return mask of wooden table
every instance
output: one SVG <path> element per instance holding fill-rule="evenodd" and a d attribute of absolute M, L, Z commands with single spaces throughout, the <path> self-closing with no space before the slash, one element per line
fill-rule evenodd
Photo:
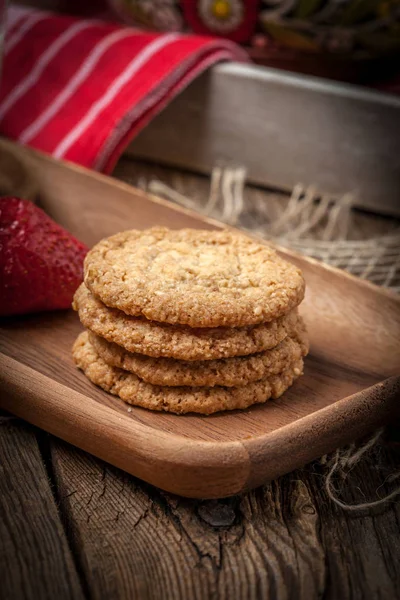
<path fill-rule="evenodd" d="M 362 514 L 343 511 L 329 500 L 324 488 L 328 465 L 318 461 L 246 495 L 218 501 L 197 501 L 178 498 L 154 488 L 15 418 L 1 416 L 0 427 L 0 596 L 3 600 L 19 599 L 58 600 L 89 598 L 105 600 L 137 598 L 183 600 L 216 598 L 233 600 L 267 598 L 303 600 L 324 599 L 393 599 L 399 596 L 400 574 L 400 505 L 394 502 Z M 388 442 L 387 435 L 344 480 L 335 481 L 342 499 L 351 503 L 374 499 L 392 489 L 387 479 L 399 466 L 400 447 Z M 121 161 L 116 175 L 135 181 L 154 172 L 152 167 Z M 385 221 L 360 215 L 361 230 L 382 231 Z M 207 187 L 203 179 L 181 174 L 191 189 Z M 156 168 L 157 176 L 170 183 L 171 173 Z"/>
<path fill-rule="evenodd" d="M 77 599 L 81 598 L 116 599 L 203 599 L 292 598 L 296 600 L 327 599 L 389 599 L 398 597 L 400 578 L 399 504 L 391 504 L 377 511 L 355 516 L 335 507 L 326 496 L 323 485 L 326 468 L 319 463 L 314 463 L 246 495 L 219 501 L 192 501 L 166 494 L 18 420 L 7 420 L 0 425 L 1 475 L 0 480 L 0 519 L 1 595 L 2 599 Z M 351 501 L 385 492 L 384 477 L 398 465 L 399 452 L 381 443 L 350 475 L 349 481 L 343 483 L 345 500 Z"/>

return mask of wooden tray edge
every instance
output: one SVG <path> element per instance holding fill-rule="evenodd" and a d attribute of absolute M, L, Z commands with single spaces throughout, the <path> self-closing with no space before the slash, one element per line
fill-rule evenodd
<path fill-rule="evenodd" d="M 381 381 L 352 395 L 343 398 L 278 430 L 272 432 L 263 438 L 258 438 L 249 441 L 245 440 L 244 444 L 249 453 L 251 470 L 247 483 L 247 489 L 251 489 L 292 470 L 300 467 L 355 440 L 388 423 L 393 417 L 400 416 L 400 375 Z M 267 452 L 273 455 L 274 460 L 271 465 L 265 463 Z M 276 469 L 275 464 L 280 466 Z"/>
<path fill-rule="evenodd" d="M 393 377 L 335 403 L 264 437 L 234 442 L 210 442 L 199 440 L 194 441 L 174 434 L 157 431 L 133 419 L 125 418 L 115 410 L 61 384 L 0 352 L 0 405 L 5 409 L 41 428 L 137 477 L 165 490 L 183 496 L 197 498 L 220 498 L 246 491 L 305 464 L 334 449 L 359 437 L 384 424 L 400 405 L 400 377 Z M 105 427 L 108 433 L 107 448 L 101 432 Z M 54 404 L 59 397 L 63 402 Z M 314 440 L 310 444 L 310 434 Z"/>
<path fill-rule="evenodd" d="M 128 416 L 124 417 L 121 413 L 42 374 L 28 366 L 0 352 L 0 407 L 62 439 L 135 476 L 170 492 L 190 497 L 234 495 L 244 488 L 249 473 L 248 454 L 241 442 L 221 442 L 193 441 L 182 436 L 154 429 Z M 107 429 L 107 441 L 101 433 Z M 56 402 L 59 397 L 63 402 Z"/>

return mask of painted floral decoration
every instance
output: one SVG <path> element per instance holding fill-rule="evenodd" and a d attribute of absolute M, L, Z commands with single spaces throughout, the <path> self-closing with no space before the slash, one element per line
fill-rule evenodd
<path fill-rule="evenodd" d="M 197 33 L 204 34 L 212 34 L 226 37 L 235 41 L 243 43 L 249 41 L 255 30 L 257 21 L 259 4 L 258 0 L 200 0 L 196 1 L 188 0 L 181 0 L 184 16 L 191 29 Z"/>

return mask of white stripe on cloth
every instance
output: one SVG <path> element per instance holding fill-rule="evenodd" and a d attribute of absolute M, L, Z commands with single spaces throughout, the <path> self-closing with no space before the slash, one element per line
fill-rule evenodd
<path fill-rule="evenodd" d="M 149 59 L 163 48 L 181 37 L 180 35 L 171 33 L 163 35 L 157 38 L 149 44 L 135 57 L 118 77 L 110 83 L 105 94 L 94 103 L 86 114 L 58 145 L 52 154 L 56 158 L 62 158 L 69 149 L 82 135 L 89 126 L 94 122 L 97 117 L 114 99 L 122 88 Z"/>
<path fill-rule="evenodd" d="M 6 12 L 6 31 L 12 28 L 16 23 L 18 21 L 25 16 L 31 13 L 33 10 L 28 7 L 18 6 L 10 6 Z"/>
<path fill-rule="evenodd" d="M 22 144 L 26 144 L 39 133 L 58 112 L 79 87 L 89 76 L 92 72 L 101 58 L 109 48 L 123 39 L 132 35 L 136 31 L 131 29 L 123 29 L 114 32 L 108 35 L 95 46 L 83 63 L 66 86 L 40 115 L 21 133 L 18 139 Z"/>
<path fill-rule="evenodd" d="M 20 27 L 16 30 L 12 36 L 5 38 L 4 51 L 5 54 L 9 53 L 24 36 L 34 25 L 50 15 L 50 13 L 43 12 L 37 13 L 35 12 L 28 17 L 26 19 Z M 23 16 L 23 12 L 28 12 L 20 10 L 21 13 L 11 24 L 10 19 L 10 12 L 11 14 L 11 19 L 13 19 L 13 12 L 20 12 L 13 9 L 13 11 L 9 10 L 7 14 L 7 28 L 10 29 L 12 25 L 14 25 L 17 20 Z"/>
<path fill-rule="evenodd" d="M 163 80 L 132 108 L 123 118 L 108 138 L 106 142 L 101 149 L 93 166 L 95 170 L 102 171 L 110 157 L 116 146 L 128 132 L 132 127 L 135 122 L 139 120 L 148 109 L 160 102 L 166 93 L 166 84 L 169 89 L 175 88 L 179 84 L 179 89 L 185 87 L 198 73 L 203 71 L 216 62 L 224 59 L 228 60 L 232 57 L 231 53 L 226 48 L 220 50 L 217 54 L 212 53 L 207 57 L 201 57 L 201 61 L 197 52 L 188 57 L 172 74 L 168 76 L 167 82 Z M 194 69 L 195 62 L 199 62 L 198 63 Z"/>
<path fill-rule="evenodd" d="M 35 84 L 42 74 L 45 69 L 58 52 L 81 31 L 97 24 L 97 21 L 83 21 L 75 23 L 61 34 L 46 50 L 37 61 L 31 71 L 24 77 L 23 81 L 12 90 L 0 105 L 0 121 L 8 111 L 17 101 L 23 95 Z"/>

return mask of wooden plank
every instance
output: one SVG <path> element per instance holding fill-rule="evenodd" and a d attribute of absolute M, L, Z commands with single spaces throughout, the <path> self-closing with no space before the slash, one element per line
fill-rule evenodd
<path fill-rule="evenodd" d="M 316 464 L 281 478 L 245 495 L 217 501 L 189 500 L 163 493 L 58 440 L 52 442 L 53 463 L 62 506 L 75 540 L 82 567 L 92 598 L 129 598 L 179 600 L 194 598 L 198 600 L 244 598 L 248 599 L 269 598 L 308 600 L 315 598 L 372 599 L 396 597 L 400 579 L 399 554 L 399 506 L 389 505 L 375 513 L 353 516 L 335 507 L 325 494 L 322 485 L 326 467 Z M 395 455 L 379 445 L 377 451 L 351 473 L 347 485 L 350 490 L 346 499 L 354 501 L 356 496 L 376 498 L 376 491 L 390 467 Z"/>
<path fill-rule="evenodd" d="M 289 573 L 298 561 L 300 570 L 305 570 L 300 600 L 315 597 L 316 583 L 322 585 L 324 568 L 323 554 L 318 538 L 315 515 L 304 513 L 294 535 L 290 532 L 278 507 L 276 513 L 273 504 L 277 488 L 273 483 L 265 498 L 259 493 L 218 503 L 192 502 L 164 494 L 89 456 L 60 442 L 54 442 L 52 454 L 61 503 L 69 519 L 69 524 L 77 543 L 86 580 L 93 598 L 126 598 L 186 600 L 187 599 L 285 597 L 271 594 L 275 590 L 289 592 L 292 584 L 298 583 L 295 576 L 284 582 L 284 572 Z M 272 507 L 272 511 L 265 511 L 266 506 Z M 306 548 L 313 553 L 307 557 Z"/>
<path fill-rule="evenodd" d="M 127 151 L 130 155 L 196 171 L 209 173 L 216 164 L 240 165 L 246 168 L 250 182 L 286 189 L 291 188 L 296 184 L 313 185 L 322 192 L 337 195 L 352 192 L 359 206 L 390 214 L 400 215 L 398 192 L 400 181 L 400 139 L 397 133 L 400 128 L 400 100 L 395 96 L 376 92 L 359 87 L 253 65 L 228 63 L 217 65 L 199 77 L 175 99 L 134 139 Z"/>
<path fill-rule="evenodd" d="M 78 600 L 84 597 L 76 569 L 54 499 L 33 428 L 16 420 L 0 422 L 0 515 L 0 593 L 2 600 L 20 599 L 51 600 Z"/>
<path fill-rule="evenodd" d="M 398 560 L 400 553 L 400 503 L 396 500 L 367 511 L 357 512 L 346 512 L 335 506 L 329 501 L 320 485 L 315 485 L 315 498 L 319 511 L 321 522 L 320 534 L 322 543 L 328 550 L 326 557 L 327 576 L 329 584 L 325 599 L 330 600 L 350 598 L 367 600 L 397 598 L 400 582 L 400 564 Z M 342 500 L 350 504 L 354 504 L 376 500 L 393 490 L 396 483 L 389 484 L 390 477 L 398 470 L 400 455 L 399 448 L 389 446 L 383 442 L 377 444 L 368 455 L 344 477 L 336 479 L 335 486 Z M 324 470 L 317 466 L 316 474 L 321 483 Z"/>

